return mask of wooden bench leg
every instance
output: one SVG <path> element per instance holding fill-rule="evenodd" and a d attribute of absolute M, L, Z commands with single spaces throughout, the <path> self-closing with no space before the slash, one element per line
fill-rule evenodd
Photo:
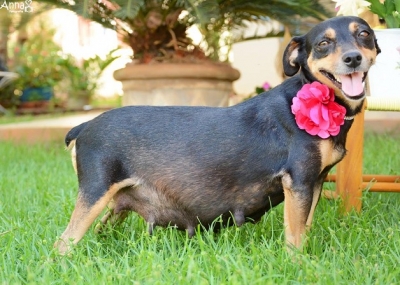
<path fill-rule="evenodd" d="M 337 165 L 336 188 L 336 194 L 342 199 L 343 205 L 342 212 L 347 213 L 353 209 L 358 212 L 361 210 L 362 184 L 362 160 L 363 152 L 364 130 L 364 107 L 363 111 L 355 117 L 354 122 L 348 134 L 346 145 L 347 153 L 343 160 Z"/>

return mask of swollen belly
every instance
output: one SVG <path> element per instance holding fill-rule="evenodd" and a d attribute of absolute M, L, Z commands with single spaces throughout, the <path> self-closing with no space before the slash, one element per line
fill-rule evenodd
<path fill-rule="evenodd" d="M 199 223 L 206 227 L 214 223 L 214 228 L 218 228 L 222 225 L 231 225 L 235 224 L 239 226 L 248 221 L 258 221 L 267 210 L 283 201 L 284 197 L 282 188 L 280 183 L 269 183 L 269 185 L 256 184 L 242 189 L 238 187 L 228 191 L 216 192 L 211 190 L 185 191 L 176 192 L 142 186 L 138 187 L 124 189 L 117 193 L 114 198 L 116 206 L 114 211 L 117 213 L 123 211 L 132 211 L 136 212 L 140 215 L 150 224 L 156 226 L 175 226 L 179 229 L 185 229 L 192 233 Z M 220 223 L 214 221 L 220 217 Z"/>

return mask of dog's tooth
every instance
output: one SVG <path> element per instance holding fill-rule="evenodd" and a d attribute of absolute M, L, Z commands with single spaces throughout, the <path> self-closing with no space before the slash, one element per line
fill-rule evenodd
<path fill-rule="evenodd" d="M 243 210 L 239 209 L 237 210 L 235 210 L 234 213 L 235 224 L 238 226 L 240 226 L 245 222 L 245 218 Z"/>
<path fill-rule="evenodd" d="M 341 83 L 341 81 L 339 77 L 340 76 L 338 76 L 335 74 L 333 74 L 334 79 L 338 82 Z"/>

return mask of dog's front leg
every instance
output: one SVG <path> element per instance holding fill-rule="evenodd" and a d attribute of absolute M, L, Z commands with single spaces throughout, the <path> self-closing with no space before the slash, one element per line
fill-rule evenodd
<path fill-rule="evenodd" d="M 304 240 L 306 232 L 306 226 L 311 210 L 313 202 L 313 189 L 307 189 L 307 187 L 296 187 L 294 184 L 292 179 L 289 174 L 285 174 L 282 179 L 282 183 L 283 185 L 285 198 L 284 203 L 284 215 L 285 237 L 287 246 L 291 249 L 293 247 L 301 250 Z"/>

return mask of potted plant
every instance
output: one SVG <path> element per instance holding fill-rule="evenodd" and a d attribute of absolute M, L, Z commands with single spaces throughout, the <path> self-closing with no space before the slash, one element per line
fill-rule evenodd
<path fill-rule="evenodd" d="M 258 0 L 253 1 L 211 0 L 198 1 L 188 0 L 154 0 L 100 1 L 89 1 L 79 4 L 59 0 L 51 1 L 47 0 L 40 2 L 54 3 L 59 7 L 66 8 L 100 23 L 105 26 L 116 30 L 122 38 L 133 50 L 133 63 L 115 73 L 115 78 L 123 82 L 124 94 L 124 104 L 144 104 L 179 105 L 183 104 L 225 106 L 228 102 L 228 96 L 232 91 L 232 82 L 240 76 L 239 72 L 231 67 L 227 62 L 226 54 L 233 42 L 230 32 L 234 29 L 244 24 L 245 20 L 256 21 L 269 16 L 284 23 L 292 23 L 300 17 L 310 16 L 319 19 L 324 19 L 324 8 L 315 0 L 287 1 L 270 1 Z M 188 30 L 196 24 L 203 38 L 200 44 L 195 44 L 188 34 Z M 221 52 L 224 47 L 225 55 Z"/>
<path fill-rule="evenodd" d="M 62 68 L 66 71 L 66 79 L 68 82 L 68 96 L 66 105 L 67 109 L 82 109 L 84 106 L 89 104 L 99 86 L 99 77 L 103 74 L 104 70 L 120 57 L 116 52 L 119 49 L 114 49 L 109 52 L 103 57 L 97 55 L 78 61 L 71 55 L 66 55 L 64 59 L 61 63 Z"/>
<path fill-rule="evenodd" d="M 369 6 L 369 10 L 380 18 L 383 19 L 385 24 L 386 24 L 387 28 L 392 29 L 400 28 L 400 1 L 396 0 L 386 0 L 382 3 L 378 0 L 367 0 L 371 5 Z"/>
<path fill-rule="evenodd" d="M 53 87 L 62 79 L 62 71 L 60 65 L 62 60 L 61 49 L 52 39 L 54 32 L 49 29 L 41 29 L 39 33 L 32 34 L 27 40 L 22 43 L 16 43 L 10 54 L 10 70 L 17 73 L 19 75 L 15 83 L 16 88 L 20 95 L 19 99 L 21 103 L 20 107 L 43 107 L 48 105 L 50 99 L 53 98 Z"/>
<path fill-rule="evenodd" d="M 400 62 L 400 0 L 387 0 L 383 1 L 377 0 L 355 1 L 349 1 L 337 0 L 336 8 L 338 9 L 338 15 L 350 15 L 359 16 L 366 11 L 376 15 L 381 23 L 377 26 L 373 27 L 381 52 L 378 56 L 375 65 L 372 66 L 368 74 L 368 78 L 370 95 L 389 98 L 397 98 L 399 95 L 400 85 L 399 81 L 400 75 L 400 70 L 397 63 Z"/>

